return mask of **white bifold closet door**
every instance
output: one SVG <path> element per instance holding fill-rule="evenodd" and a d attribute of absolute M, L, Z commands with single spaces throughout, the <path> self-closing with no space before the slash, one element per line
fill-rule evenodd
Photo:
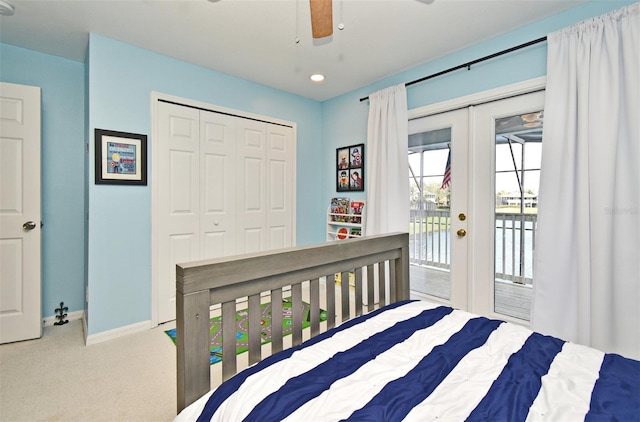
<path fill-rule="evenodd" d="M 158 102 L 158 137 L 155 150 L 157 182 L 154 215 L 154 236 L 155 240 L 154 279 L 156 286 L 158 323 L 175 319 L 175 264 L 191 261 L 293 246 L 295 242 L 295 143 L 293 127 L 162 102 Z"/>

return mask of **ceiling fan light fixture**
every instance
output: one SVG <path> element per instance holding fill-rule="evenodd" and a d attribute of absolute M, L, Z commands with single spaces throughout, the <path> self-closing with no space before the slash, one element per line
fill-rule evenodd
<path fill-rule="evenodd" d="M 325 77 L 325 75 L 318 73 L 314 74 L 313 74 L 309 77 L 311 81 L 316 82 L 320 82 L 324 81 Z"/>
<path fill-rule="evenodd" d="M 14 15 L 15 9 L 15 7 L 10 3 L 4 0 L 0 0 L 0 15 L 6 16 L 10 16 Z"/>

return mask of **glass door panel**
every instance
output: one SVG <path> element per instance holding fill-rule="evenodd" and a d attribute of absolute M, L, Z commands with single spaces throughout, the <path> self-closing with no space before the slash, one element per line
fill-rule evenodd
<path fill-rule="evenodd" d="M 468 111 L 464 109 L 409 121 L 409 145 L 408 158 L 410 173 L 410 267 L 411 290 L 429 299 L 449 304 L 459 308 L 465 308 L 467 303 L 466 266 L 467 257 L 466 248 L 466 238 L 456 236 L 455 231 L 466 227 L 464 221 L 457 218 L 458 214 L 466 212 L 467 151 Z"/>
<path fill-rule="evenodd" d="M 537 222 L 538 190 L 542 139 L 544 92 L 538 92 L 493 102 L 476 107 L 474 111 L 474 124 L 475 136 L 473 185 L 474 217 L 473 263 L 474 271 L 474 288 L 473 311 L 485 315 L 528 323 L 530 315 L 533 281 L 533 255 Z"/>

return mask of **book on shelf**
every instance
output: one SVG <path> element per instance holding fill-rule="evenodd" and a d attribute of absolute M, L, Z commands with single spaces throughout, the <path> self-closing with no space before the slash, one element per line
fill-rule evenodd
<path fill-rule="evenodd" d="M 363 201 L 350 201 L 350 206 L 351 222 L 354 223 L 360 224 L 362 221 L 361 216 L 364 203 Z"/>
<path fill-rule="evenodd" d="M 349 198 L 343 197 L 334 197 L 331 201 L 330 213 L 331 215 L 331 221 L 342 222 L 348 222 L 348 216 L 345 214 L 349 214 L 350 208 L 350 202 Z M 336 215 L 338 214 L 344 214 L 342 215 Z"/>
<path fill-rule="evenodd" d="M 359 227 L 353 227 L 352 229 L 351 227 L 350 233 L 351 237 L 357 237 L 362 235 L 362 229 Z"/>

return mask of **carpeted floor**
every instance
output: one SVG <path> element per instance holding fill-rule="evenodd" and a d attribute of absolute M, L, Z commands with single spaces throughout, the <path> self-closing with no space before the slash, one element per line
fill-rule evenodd
<path fill-rule="evenodd" d="M 0 421 L 14 422 L 25 421 L 171 421 L 176 415 L 176 348 L 166 338 L 163 326 L 90 346 L 85 346 L 82 324 L 79 319 L 60 326 L 45 327 L 43 337 L 39 339 L 0 345 Z"/>

